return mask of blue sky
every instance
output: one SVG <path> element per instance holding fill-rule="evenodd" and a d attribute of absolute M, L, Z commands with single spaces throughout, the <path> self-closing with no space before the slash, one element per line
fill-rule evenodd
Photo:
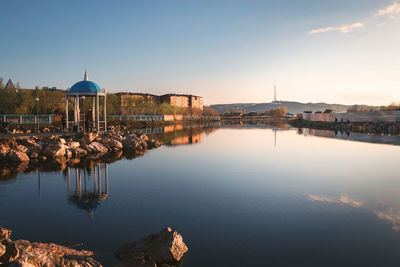
<path fill-rule="evenodd" d="M 157 94 L 173 92 L 180 93 L 191 93 L 204 96 L 206 104 L 242 102 L 264 102 L 272 100 L 274 83 L 278 89 L 278 99 L 308 102 L 364 103 L 378 105 L 400 100 L 400 3 L 393 0 L 337 0 L 221 1 L 189 0 L 131 1 L 41 1 L 1 0 L 0 5 L 0 77 L 10 78 L 21 83 L 22 87 L 32 88 L 36 85 L 65 88 L 82 79 L 86 67 L 90 79 L 112 92 L 125 91 L 147 92 Z"/>

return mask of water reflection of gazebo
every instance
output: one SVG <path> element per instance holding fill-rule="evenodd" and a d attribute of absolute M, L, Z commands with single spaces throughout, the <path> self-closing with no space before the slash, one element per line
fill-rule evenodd
<path fill-rule="evenodd" d="M 86 211 L 89 216 L 92 217 L 96 209 L 107 199 L 109 195 L 108 174 L 107 164 L 105 162 L 102 167 L 100 163 L 99 165 L 93 167 L 93 185 L 90 184 L 89 181 L 91 177 L 92 169 L 85 168 L 83 169 L 68 167 L 67 172 L 68 200 L 71 203 L 80 209 Z M 75 190 L 72 191 L 71 186 L 71 182 L 73 188 L 73 183 L 75 183 Z M 102 187 L 102 172 L 104 179 L 104 187 Z"/>

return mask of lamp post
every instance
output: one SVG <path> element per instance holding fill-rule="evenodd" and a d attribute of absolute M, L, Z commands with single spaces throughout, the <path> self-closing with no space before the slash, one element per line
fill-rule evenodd
<path fill-rule="evenodd" d="M 23 115 L 21 113 L 21 104 L 20 97 L 20 93 L 17 87 L 16 91 L 18 104 L 18 110 L 17 114 L 19 115 Z"/>
<path fill-rule="evenodd" d="M 83 96 L 81 97 L 83 101 L 83 105 L 84 109 L 83 108 L 84 113 L 83 111 L 83 115 L 84 119 L 83 117 L 84 126 L 83 130 L 85 134 L 86 124 L 86 116 L 85 101 L 85 96 Z"/>
<path fill-rule="evenodd" d="M 37 127 L 37 131 L 38 133 L 40 128 L 39 127 L 39 123 L 38 110 L 38 106 L 39 98 L 37 97 L 35 98 L 36 104 L 36 115 Z"/>

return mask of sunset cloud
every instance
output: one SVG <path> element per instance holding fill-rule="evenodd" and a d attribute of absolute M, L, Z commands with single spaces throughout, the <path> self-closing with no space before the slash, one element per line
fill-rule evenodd
<path fill-rule="evenodd" d="M 334 203 L 343 204 L 355 207 L 358 207 L 356 208 L 363 206 L 364 203 L 362 201 L 358 201 L 350 198 L 346 196 L 341 196 L 338 198 L 334 198 L 321 196 L 313 195 L 309 195 L 309 199 L 313 201 L 325 202 Z"/>
<path fill-rule="evenodd" d="M 338 26 L 332 27 L 321 28 L 312 30 L 311 29 L 308 33 L 312 35 L 313 34 L 323 33 L 333 31 L 343 33 L 348 33 L 358 28 L 361 28 L 365 26 L 365 23 L 361 22 L 356 22 L 356 23 L 345 25 Z"/>
<path fill-rule="evenodd" d="M 386 221 L 392 224 L 392 229 L 397 232 L 400 231 L 400 213 L 391 208 L 385 209 L 382 207 L 377 207 L 374 205 L 367 204 L 361 201 L 355 200 L 347 196 L 340 196 L 336 198 L 334 197 L 329 197 L 314 195 L 311 194 L 308 196 L 311 201 L 325 202 L 351 206 L 355 208 L 364 208 L 373 212 L 378 218 Z"/>
<path fill-rule="evenodd" d="M 377 14 L 377 16 L 388 16 L 392 17 L 397 14 L 400 14 L 400 3 L 398 2 L 396 2 L 391 5 L 385 8 L 379 10 Z"/>
<path fill-rule="evenodd" d="M 356 29 L 361 28 L 366 26 L 367 22 L 370 23 L 379 23 L 376 21 L 374 21 L 374 17 L 382 17 L 386 16 L 391 18 L 394 19 L 396 15 L 400 14 L 400 2 L 397 2 L 397 1 L 392 4 L 384 8 L 378 10 L 376 14 L 371 18 L 364 20 L 364 22 L 357 22 L 350 24 L 346 24 L 339 26 L 333 26 L 315 29 L 308 31 L 308 34 L 312 35 L 315 34 L 328 32 L 332 32 L 347 33 L 354 31 Z M 382 23 L 377 24 L 382 26 Z"/>

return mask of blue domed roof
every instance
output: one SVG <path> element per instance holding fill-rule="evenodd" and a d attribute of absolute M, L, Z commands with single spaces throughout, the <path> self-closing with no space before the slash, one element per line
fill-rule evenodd
<path fill-rule="evenodd" d="M 84 80 L 76 83 L 70 88 L 68 92 L 71 93 L 90 93 L 103 92 L 103 88 L 102 90 L 96 83 L 89 81 Z"/>

